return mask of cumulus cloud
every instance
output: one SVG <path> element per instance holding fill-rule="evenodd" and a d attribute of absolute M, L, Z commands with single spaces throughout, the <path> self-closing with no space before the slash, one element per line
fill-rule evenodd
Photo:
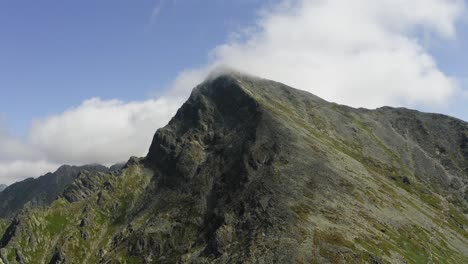
<path fill-rule="evenodd" d="M 374 108 L 382 105 L 407 106 L 425 105 L 426 109 L 445 104 L 456 95 L 462 94 L 456 79 L 439 69 L 434 58 L 422 43 L 427 34 L 445 41 L 453 41 L 456 37 L 456 24 L 465 11 L 464 0 L 283 0 L 263 9 L 254 25 L 233 34 L 225 44 L 215 47 L 209 55 L 209 62 L 206 66 L 182 71 L 174 80 L 164 97 L 138 102 L 124 102 L 117 100 L 90 99 L 77 106 L 58 114 L 34 121 L 26 139 L 18 139 L 0 130 L 0 183 L 6 183 L 29 176 L 37 176 L 64 163 L 77 165 L 98 162 L 104 164 L 125 160 L 132 155 L 145 156 L 155 130 L 166 124 L 189 94 L 192 88 L 199 83 L 212 71 L 221 66 L 228 66 L 237 70 L 282 82 L 297 88 L 309 91 L 328 100 L 354 106 Z M 152 15 L 157 16 L 159 10 L 157 5 Z"/>
<path fill-rule="evenodd" d="M 72 163 L 76 164 L 99 163 L 109 165 L 117 161 L 126 161 L 130 155 L 145 156 L 155 131 L 167 123 L 181 103 L 175 99 L 163 98 L 138 102 L 125 103 L 118 100 L 102 100 L 97 97 L 86 101 L 76 108 L 72 108 L 60 114 L 43 119 L 34 121 L 29 134 L 29 140 L 34 148 L 46 154 L 48 159 L 58 163 Z"/>
<path fill-rule="evenodd" d="M 34 158 L 38 154 L 31 151 L 30 147 L 21 140 L 11 135 L 4 129 L 0 128 L 0 161 L 5 161 L 14 160 L 18 158 Z"/>
<path fill-rule="evenodd" d="M 124 102 L 117 100 L 105 100 L 94 98 L 84 101 L 81 105 L 68 109 L 62 113 L 33 121 L 30 131 L 26 139 L 17 138 L 0 129 L 0 183 L 10 184 L 19 180 L 30 177 L 36 177 L 55 170 L 62 164 L 80 165 L 94 163 L 109 165 L 122 161 L 126 161 L 132 155 L 145 156 L 151 143 L 155 131 L 167 123 L 182 103 L 181 99 L 174 97 L 166 96 L 158 99 L 135 102 Z"/>
<path fill-rule="evenodd" d="M 4 129 L 0 129 L 0 184 L 10 184 L 18 180 L 30 177 L 42 175 L 57 168 L 59 166 L 47 160 L 43 157 L 41 152 L 35 149 L 25 140 L 14 136 L 9 133 Z"/>
<path fill-rule="evenodd" d="M 60 166 L 45 160 L 15 160 L 11 161 L 0 161 L 0 184 L 11 184 L 20 180 L 31 177 L 36 177 L 44 174 L 48 172 L 54 171 Z"/>
<path fill-rule="evenodd" d="M 212 53 L 212 63 L 204 68 L 186 71 L 179 77 L 186 80 L 188 75 L 197 82 L 216 65 L 228 65 L 242 71 L 283 82 L 297 88 L 309 91 L 328 100 L 354 106 L 374 108 L 382 105 L 411 106 L 422 104 L 432 106 L 443 105 L 458 92 L 459 88 L 454 77 L 446 75 L 440 70 L 431 54 L 422 46 L 419 36 L 423 32 L 430 33 L 447 40 L 455 38 L 456 23 L 466 9 L 462 0 L 417 0 L 413 1 L 393 0 L 327 0 L 302 1 L 285 1 L 263 13 L 256 26 L 237 41 L 232 41 L 215 48 Z"/>

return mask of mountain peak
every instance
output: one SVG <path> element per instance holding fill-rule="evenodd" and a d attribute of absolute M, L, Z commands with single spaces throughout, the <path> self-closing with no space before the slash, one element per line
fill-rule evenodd
<path fill-rule="evenodd" d="M 389 108 L 374 110 L 356 109 L 327 102 L 313 95 L 276 82 L 235 73 L 215 75 L 196 87 L 169 124 L 156 132 L 146 158 L 131 158 L 123 169 L 114 173 L 81 173 L 64 193 L 47 208 L 33 210 L 18 216 L 5 230 L 0 253 L 10 259 L 20 258 L 29 262 L 38 256 L 47 262 L 57 256 L 70 262 L 103 263 L 133 261 L 139 263 L 289 263 L 297 262 L 340 263 L 366 262 L 373 263 L 424 263 L 431 262 L 468 263 L 468 221 L 464 213 L 468 211 L 468 123 L 450 118 Z"/>

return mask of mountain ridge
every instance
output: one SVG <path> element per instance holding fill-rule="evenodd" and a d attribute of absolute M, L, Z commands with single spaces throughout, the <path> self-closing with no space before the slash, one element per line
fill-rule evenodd
<path fill-rule="evenodd" d="M 0 193 L 0 217 L 11 217 L 26 206 L 38 207 L 39 206 L 48 206 L 56 199 L 59 193 L 60 193 L 68 187 L 82 171 L 91 171 L 110 172 L 118 169 L 124 165 L 112 165 L 111 168 L 98 164 L 90 164 L 88 165 L 79 166 L 61 165 L 54 173 L 50 172 L 37 178 L 29 178 L 19 182 L 14 183 L 8 186 Z"/>
<path fill-rule="evenodd" d="M 429 262 L 452 263 L 468 261 L 467 205 L 468 165 L 468 124 L 461 120 L 406 110 L 385 108 L 374 110 L 356 109 L 327 102 L 313 95 L 276 82 L 239 74 L 215 76 L 196 87 L 169 124 L 156 132 L 146 158 L 131 160 L 122 172 L 112 174 L 95 172 L 82 174 L 47 208 L 34 208 L 19 214 L 12 222 L 0 223 L 0 259 L 5 263 L 75 263 L 79 261 L 113 263 L 229 263 L 233 262 L 256 263 L 291 263 L 295 262 L 328 263 L 414 263 Z"/>

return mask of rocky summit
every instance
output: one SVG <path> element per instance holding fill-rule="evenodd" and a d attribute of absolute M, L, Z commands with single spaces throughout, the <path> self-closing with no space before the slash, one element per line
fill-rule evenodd
<path fill-rule="evenodd" d="M 423 113 L 408 109 L 384 107 L 374 110 L 358 109 L 327 102 L 311 94 L 271 81 L 235 73 L 213 77 L 198 86 L 166 127 L 157 130 L 146 158 L 131 158 L 122 170 L 113 172 L 87 171 L 80 174 L 46 206 L 24 208 L 16 214 L 0 218 L 0 264 L 16 263 L 468 263 L 468 160 L 468 123 L 448 116 Z"/>

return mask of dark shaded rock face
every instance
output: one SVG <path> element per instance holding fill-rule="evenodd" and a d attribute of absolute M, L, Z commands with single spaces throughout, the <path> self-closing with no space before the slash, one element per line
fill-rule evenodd
<path fill-rule="evenodd" d="M 375 110 L 355 109 L 327 102 L 315 96 L 272 81 L 235 74 L 218 76 L 198 86 L 167 126 L 157 131 L 146 158 L 131 158 L 126 165 L 111 173 L 82 171 L 48 208 L 35 208 L 22 213 L 12 222 L 0 222 L 1 239 L 0 254 L 4 263 L 18 263 L 17 257 L 27 263 L 430 263 L 468 263 L 468 222 L 465 215 L 468 210 L 468 123 L 450 117 L 386 107 Z"/>
<path fill-rule="evenodd" d="M 1 192 L 9 186 L 2 184 L 0 184 L 0 185 L 0 192 Z"/>
<path fill-rule="evenodd" d="M 253 244 L 258 234 L 264 233 L 279 232 L 279 228 L 288 222 L 294 223 L 294 217 L 272 193 L 279 194 L 283 193 L 282 187 L 273 183 L 277 176 L 272 165 L 279 152 L 279 139 L 286 140 L 288 136 L 279 129 L 274 131 L 261 127 L 262 123 L 274 125 L 275 120 L 260 108 L 258 102 L 245 91 L 239 88 L 235 79 L 220 78 L 210 83 L 198 87 L 167 127 L 159 130 L 156 134 L 145 162 L 154 171 L 159 184 L 158 193 L 162 197 L 174 197 L 174 201 L 162 200 L 158 203 L 175 206 L 188 200 L 189 218 L 180 220 L 189 221 L 180 225 L 190 224 L 190 233 L 184 234 L 186 241 L 181 241 L 178 247 L 188 249 L 195 246 L 206 245 L 199 255 L 206 257 L 221 257 L 229 252 L 229 247 L 237 241 L 245 241 L 246 245 Z M 280 252 L 281 243 L 269 241 L 268 247 L 272 252 L 271 256 L 265 255 L 264 260 L 269 261 L 292 258 L 292 253 L 282 250 L 281 255 L 275 256 L 275 251 Z M 169 244 L 165 250 L 173 250 Z M 141 235 L 145 236 L 145 231 L 141 229 Z M 176 214 L 188 214 L 181 211 Z M 183 230 L 173 232 L 188 232 Z"/>
<path fill-rule="evenodd" d="M 61 192 L 73 182 L 80 172 L 84 170 L 106 172 L 109 170 L 107 167 L 99 165 L 71 166 L 65 165 L 59 168 L 56 172 L 47 174 L 36 179 L 30 178 L 21 182 L 15 183 L 6 188 L 3 192 L 0 192 L 0 217 L 8 217 L 13 215 L 26 206 L 37 207 L 50 205 L 57 197 L 60 192 Z"/>

